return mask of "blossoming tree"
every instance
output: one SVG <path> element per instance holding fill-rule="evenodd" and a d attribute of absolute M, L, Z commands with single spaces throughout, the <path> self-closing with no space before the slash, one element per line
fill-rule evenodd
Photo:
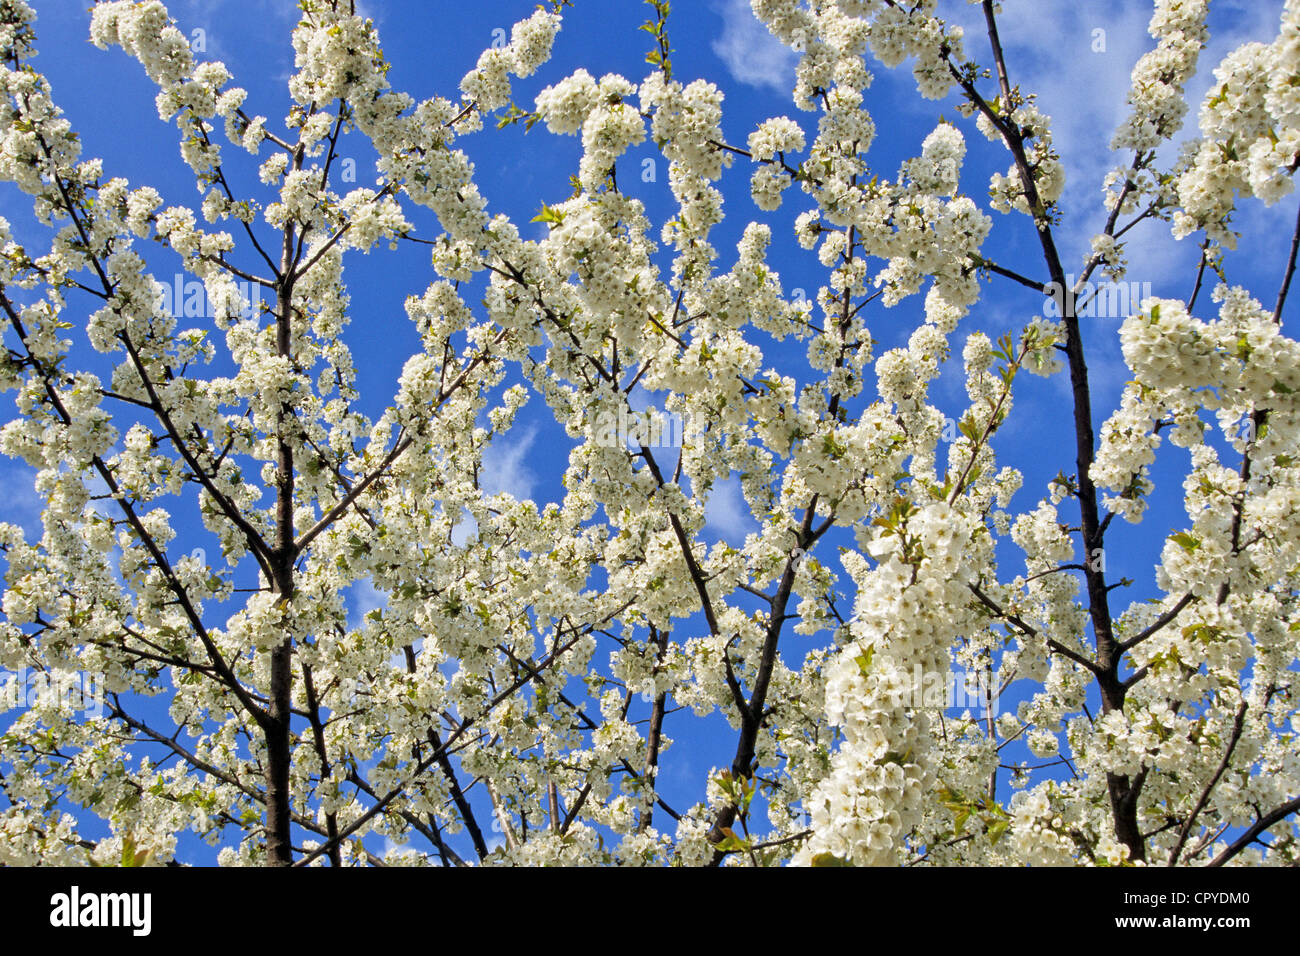
<path fill-rule="evenodd" d="M 545 68 L 570 4 L 550 4 L 514 26 L 450 95 L 418 101 L 390 86 L 376 28 L 345 0 L 301 0 L 288 113 L 278 125 L 250 112 L 227 67 L 196 55 L 159 0 L 98 2 L 89 39 L 140 61 L 204 198 L 193 210 L 86 158 L 51 86 L 35 68 L 36 14 L 23 0 L 1 0 L 0 178 L 31 198 L 40 243 L 0 222 L 0 305 L 7 328 L 0 386 L 17 396 L 0 450 L 31 465 L 44 506 L 39 537 L 0 523 L 5 581 L 0 667 L 96 675 L 107 696 L 97 716 L 46 700 L 8 715 L 0 758 L 0 862 L 184 861 L 186 833 L 219 847 L 220 863 L 1122 864 L 1296 863 L 1300 775 L 1292 686 L 1300 643 L 1295 587 L 1300 566 L 1300 347 L 1281 328 L 1298 234 L 1277 287 L 1252 293 L 1222 271 L 1237 204 L 1278 201 L 1300 163 L 1300 1 L 1287 0 L 1276 41 L 1242 47 L 1220 65 L 1191 143 L 1165 161 L 1187 113 L 1184 91 L 1207 40 L 1207 0 L 1157 0 L 1115 147 L 1128 157 L 1104 184 L 1105 219 L 1086 260 L 1071 267 L 1061 250 L 1063 170 L 1049 121 L 1008 69 L 994 0 L 978 3 L 978 40 L 945 21 L 938 0 L 753 0 L 753 14 L 798 57 L 792 111 L 729 141 L 718 87 L 674 72 L 668 2 L 652 3 L 648 76 L 554 75 L 527 110 L 516 104 L 518 82 Z M 1201 264 L 1189 299 L 1147 299 L 1119 333 L 1131 378 L 1114 413 L 1093 398 L 1079 314 L 1090 276 L 1122 276 L 1130 230 L 1159 226 L 1200 243 Z M 345 262 L 379 244 L 421 244 L 432 263 L 405 303 L 422 344 L 375 415 L 356 387 Z M 494 212 L 470 158 L 515 122 L 582 140 L 571 197 L 547 197 L 535 231 Z M 483 486 L 483 457 L 533 398 L 569 435 L 563 501 L 541 506 Z M 868 62 L 894 69 L 908 59 L 921 96 L 961 103 L 892 177 L 873 166 Z M 1070 410 L 1059 418 L 1059 478 L 1034 489 L 994 449 L 1026 374 L 1069 377 Z M 1102 558 L 1116 536 L 1140 533 L 1147 503 L 1170 493 L 1185 503 L 1186 525 L 1166 540 L 1148 599 L 1125 603 Z M 696 803 L 672 806 L 660 773 L 716 713 L 729 724 L 729 762 L 695 779 Z M 957 713 L 916 697 L 915 676 L 953 668 L 984 675 L 988 697 L 1028 683 L 1011 710 Z M 799 206 L 794 238 L 824 270 L 814 302 L 783 290 L 766 218 L 784 202 Z M 600 423 L 626 419 L 636 389 L 685 422 L 679 449 L 604 439 Z M 757 528 L 739 548 L 703 535 L 710 490 L 736 473 Z M 629 150 L 651 143 L 666 166 L 675 213 L 656 222 L 625 181 Z M 1027 286 L 1060 307 L 992 342 L 980 299 Z M 335 192 L 330 175 L 343 135 L 364 135 L 378 154 L 376 187 Z M 160 296 L 155 270 L 177 265 L 203 284 L 215 317 L 192 325 Z M 951 437 L 929 393 L 957 342 L 968 402 Z M 1007 167 L 987 184 L 994 217 L 963 191 L 967 135 Z M 726 189 L 749 181 L 735 205 L 754 214 L 733 257 L 711 244 Z M 980 254 L 994 222 L 1034 243 L 1034 257 L 1012 267 Z M 349 612 L 348 589 L 366 581 L 383 600 L 358 622 Z M 1185 465 L 1182 490 L 1153 483 L 1158 452 Z M 905 346 L 877 352 L 880 316 L 911 328 Z M 233 148 L 256 157 L 259 181 L 242 181 L 224 155 Z M 435 234 L 413 228 L 418 206 L 437 216 Z M 1048 762 L 1012 764 L 1016 746 Z"/>

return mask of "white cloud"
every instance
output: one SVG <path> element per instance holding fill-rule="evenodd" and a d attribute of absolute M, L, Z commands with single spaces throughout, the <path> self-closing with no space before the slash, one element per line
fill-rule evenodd
<path fill-rule="evenodd" d="M 526 463 L 537 435 L 536 427 L 518 434 L 511 432 L 496 438 L 484 452 L 480 474 L 481 486 L 486 494 L 507 493 L 519 500 L 531 499 L 538 476 Z"/>
<path fill-rule="evenodd" d="M 1052 118 L 1053 141 L 1066 166 L 1066 191 L 1061 204 L 1068 220 L 1081 228 L 1057 231 L 1066 258 L 1078 263 L 1088 254 L 1090 236 L 1105 222 L 1100 190 L 1106 174 L 1114 167 L 1129 163 L 1131 156 L 1109 150 L 1110 137 L 1132 109 L 1127 102 L 1133 65 L 1157 43 L 1147 32 L 1152 5 L 1111 0 L 1077 3 L 1060 0 L 1004 0 L 998 28 L 1006 53 L 1011 82 L 1037 95 L 1040 108 Z M 1161 154 L 1161 166 L 1168 166 L 1174 158 L 1178 142 L 1197 135 L 1197 117 L 1202 99 L 1213 81 L 1212 70 L 1232 50 L 1251 40 L 1269 41 L 1276 35 L 1282 0 L 1229 0 L 1211 16 L 1212 36 L 1200 58 L 1198 72 L 1187 89 L 1189 108 L 1182 133 Z M 1186 256 L 1176 249 L 1166 227 L 1153 223 L 1140 228 L 1142 253 L 1151 257 L 1140 277 L 1160 286 L 1159 279 L 1172 267 L 1182 274 Z M 984 24 L 977 7 L 952 18 L 965 27 L 967 53 L 982 63 L 988 59 Z"/>
<path fill-rule="evenodd" d="M 1118 4 L 1110 0 L 1099 3 L 1068 3 L 1055 0 L 1005 0 L 998 25 L 1008 64 L 1011 83 L 1037 95 L 1040 110 L 1052 117 L 1053 142 L 1066 167 L 1066 191 L 1061 204 L 1067 216 L 1077 223 L 1081 219 L 1104 221 L 1100 187 L 1110 169 L 1128 159 L 1109 150 L 1110 140 L 1129 110 L 1126 102 L 1132 68 L 1138 58 L 1155 44 L 1145 30 L 1151 11 L 1150 4 Z M 983 16 L 965 25 L 967 54 L 981 63 L 990 59 Z M 1070 230 L 1070 248 L 1062 251 L 1068 257 L 1081 258 L 1089 251 L 1088 230 Z M 1093 49 L 1096 30 L 1104 30 L 1104 50 Z"/>
<path fill-rule="evenodd" d="M 45 501 L 34 491 L 35 470 L 22 463 L 5 461 L 0 466 L 0 485 L 6 489 L 4 499 L 0 506 L 0 520 L 17 525 L 23 529 L 24 534 L 29 541 L 39 540 L 43 532 L 42 517 Z"/>
<path fill-rule="evenodd" d="M 462 510 L 462 520 L 452 527 L 450 536 L 452 544 L 459 548 L 464 548 L 467 544 L 477 533 L 477 523 L 467 510 Z"/>
<path fill-rule="evenodd" d="M 348 589 L 345 599 L 348 627 L 352 629 L 360 627 L 367 614 L 385 606 L 387 602 L 386 596 L 380 593 L 368 577 L 357 582 Z"/>
<path fill-rule="evenodd" d="M 479 474 L 481 488 L 486 496 L 504 492 L 519 500 L 532 499 L 538 479 L 536 472 L 526 463 L 537 437 L 537 429 L 533 427 L 499 435 L 485 449 Z M 450 539 L 454 547 L 463 548 L 477 533 L 477 523 L 468 510 L 462 509 L 460 520 L 452 527 Z"/>
<path fill-rule="evenodd" d="M 383 20 L 383 12 L 382 8 L 377 8 L 373 6 L 365 0 L 356 0 L 355 5 L 355 11 L 356 15 L 366 19 L 372 20 L 377 26 L 382 24 Z"/>
<path fill-rule="evenodd" d="M 1127 102 L 1133 65 L 1157 43 L 1146 31 L 1152 5 L 1105 0 L 1071 4 L 1062 0 L 1005 0 L 998 27 L 1006 53 L 1011 82 L 1027 92 L 1037 92 L 1040 108 L 1052 117 L 1054 143 L 1066 166 L 1066 191 L 1062 201 L 1065 227 L 1056 231 L 1067 273 L 1075 273 L 1089 253 L 1089 240 L 1105 221 L 1100 188 L 1108 171 L 1132 158 L 1109 149 L 1110 138 L 1132 108 Z M 1162 151 L 1157 163 L 1164 169 L 1172 164 L 1180 142 L 1198 135 L 1197 118 L 1216 67 L 1229 52 L 1249 41 L 1269 42 L 1276 36 L 1282 0 L 1227 0 L 1212 10 L 1210 39 L 1186 92 L 1189 108 L 1182 132 Z M 1125 237 L 1129 264 L 1126 281 L 1149 283 L 1152 295 L 1184 298 L 1190 294 L 1198 254 L 1197 242 L 1174 240 L 1166 223 L 1155 221 L 1142 223 Z M 1090 371 L 1100 422 L 1130 377 L 1115 336 L 1121 317 L 1090 319 L 1104 327 L 1090 329 Z M 1259 228 L 1290 232 L 1295 200 L 1267 209 L 1248 199 L 1237 213 L 1238 228 L 1248 234 L 1263 235 Z M 965 28 L 967 54 L 981 62 L 988 61 L 988 42 L 979 8 L 957 9 L 955 5 L 945 14 Z M 1051 386 L 1068 398 L 1068 374 L 1055 376 Z M 1215 278 L 1209 275 L 1197 311 L 1205 311 Z"/>
<path fill-rule="evenodd" d="M 789 94 L 794 87 L 794 68 L 797 58 L 796 54 L 773 37 L 754 15 L 747 0 L 723 0 L 712 7 L 723 18 L 723 28 L 720 36 L 711 43 L 712 50 L 722 61 L 735 80 L 751 86 L 765 87 L 781 94 Z"/>
<path fill-rule="evenodd" d="M 746 535 L 758 528 L 745 500 L 738 477 L 733 476 L 713 484 L 705 502 L 705 530 L 735 546 L 743 544 Z"/>
<path fill-rule="evenodd" d="M 239 10 L 231 8 L 230 0 L 173 0 L 168 5 L 168 11 L 181 31 L 193 43 L 197 39 L 194 31 L 201 30 L 204 49 L 196 52 L 197 60 L 221 60 L 230 65 L 234 56 L 223 41 L 233 41 L 237 47 L 245 42 L 242 33 L 250 16 L 263 25 L 274 23 L 276 28 L 295 24 L 299 18 L 299 13 L 294 5 L 268 0 L 253 0 L 251 11 L 247 0 Z"/>

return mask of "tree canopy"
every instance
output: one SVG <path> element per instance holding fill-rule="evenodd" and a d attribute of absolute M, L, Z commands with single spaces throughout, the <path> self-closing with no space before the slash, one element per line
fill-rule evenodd
<path fill-rule="evenodd" d="M 1300 158 L 1300 0 L 1273 5 L 1273 36 L 1202 64 L 1216 24 L 1206 0 L 1156 0 L 1118 127 L 1099 131 L 1076 167 L 1002 40 L 1007 14 L 995 0 L 752 0 L 752 14 L 790 69 L 782 103 L 742 129 L 723 110 L 729 77 L 704 78 L 675 45 L 712 14 L 650 0 L 620 73 L 586 68 L 609 51 L 564 44 L 570 31 L 601 29 L 597 4 L 553 2 L 479 37 L 459 88 L 412 96 L 379 42 L 410 10 L 376 23 L 354 0 L 302 0 L 285 30 L 293 67 L 272 89 L 247 51 L 226 63 L 158 0 L 97 2 L 83 17 L 92 49 L 47 51 L 31 5 L 0 0 L 0 307 L 5 326 L 0 388 L 13 398 L 0 447 L 35 485 L 39 517 L 3 513 L 0 665 L 11 675 L 0 725 L 0 863 L 848 865 L 1296 865 L 1300 767 L 1293 685 L 1300 653 L 1300 344 L 1284 330 L 1300 232 L 1280 233 L 1256 212 L 1289 203 Z M 41 57 L 107 70 L 106 51 L 138 61 L 180 158 L 140 150 L 128 160 L 159 179 L 133 182 L 87 144 Z M 1177 238 L 1177 266 L 1130 283 L 1129 258 Z M 1083 209 L 1065 199 L 1072 170 L 1102 170 Z M 522 460 L 545 472 L 540 488 L 512 486 L 503 473 Z M 109 87 L 99 110 L 134 111 Z M 447 34 L 436 57 L 469 41 Z"/>

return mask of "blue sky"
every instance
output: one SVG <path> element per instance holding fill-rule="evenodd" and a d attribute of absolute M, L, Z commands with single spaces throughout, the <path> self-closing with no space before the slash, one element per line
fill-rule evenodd
<path fill-rule="evenodd" d="M 1068 171 L 1059 241 L 1069 270 L 1077 270 L 1104 218 L 1100 189 L 1107 170 L 1127 159 L 1107 151 L 1110 135 L 1125 116 L 1130 67 L 1154 43 L 1146 34 L 1150 3 L 1115 0 L 1004 0 L 1001 23 L 1013 82 L 1038 93 Z M 89 156 L 104 157 L 106 174 L 157 187 L 167 202 L 197 206 L 201 199 L 177 154 L 175 129 L 156 117 L 153 85 L 121 50 L 99 51 L 87 43 L 89 15 L 84 0 L 37 0 L 38 69 L 44 71 Z M 815 116 L 799 113 L 790 102 L 794 58 L 753 19 L 747 0 L 681 0 L 668 22 L 677 79 L 709 78 L 725 90 L 723 132 L 738 146 L 765 117 L 787 114 L 815 129 Z M 494 35 L 533 11 L 531 0 L 476 3 L 366 0 L 358 5 L 378 26 L 394 87 L 420 99 L 437 93 L 455 99 L 459 81 Z M 435 279 L 422 247 L 407 245 L 347 259 L 353 318 L 348 335 L 357 363 L 364 408 L 375 416 L 390 402 L 403 364 L 420 342 L 402 310 L 403 300 Z M 223 60 L 250 94 L 244 108 L 280 130 L 293 54 L 287 38 L 298 12 L 288 0 L 179 0 L 168 7 L 184 33 L 203 39 L 206 57 Z M 499 132 L 489 128 L 458 143 L 477 164 L 477 182 L 493 209 L 526 224 L 542 204 L 567 198 L 579 156 L 578 141 L 516 126 Z M 937 105 L 918 98 L 907 68 L 893 72 L 871 63 L 876 79 L 866 99 L 880 132 L 869 158 L 881 175 L 893 177 L 901 161 L 916 154 L 940 113 L 960 123 L 969 151 L 961 188 L 988 212 L 987 177 L 1008 167 L 1008 157 L 957 116 L 955 95 Z M 596 76 L 614 71 L 638 82 L 650 68 L 643 60 L 650 38 L 636 29 L 650 13 L 639 0 L 576 0 L 558 37 L 552 63 L 515 87 L 516 101 L 527 110 L 537 92 L 581 66 Z M 995 440 L 1001 463 L 1023 468 L 1026 481 L 1011 510 L 1032 510 L 1051 476 L 1074 470 L 1066 374 L 1019 379 L 1016 410 Z M 571 443 L 535 396 L 512 430 L 487 453 L 488 488 L 548 502 L 562 497 L 560 478 Z M 1111 579 L 1134 578 L 1129 599 L 1156 597 L 1151 572 L 1167 533 L 1184 523 L 1179 490 L 1186 455 L 1176 449 L 1162 454 L 1152 508 L 1144 525 L 1114 531 L 1107 563 Z M 781 212 L 763 215 L 751 202 L 743 160 L 723 178 L 727 217 L 713 237 L 726 270 L 745 224 L 757 216 L 773 224 L 775 266 L 787 292 L 802 287 L 811 298 L 823 278 L 814 256 L 793 244 L 790 226 L 803 205 L 792 189 Z M 1269 209 L 1254 201 L 1244 205 L 1237 227 L 1248 236 L 1278 236 L 1277 242 L 1245 246 L 1225 260 L 1229 277 L 1271 303 L 1282 268 L 1298 200 L 1291 195 Z M 703 722 L 684 714 L 667 732 L 680 740 L 661 780 L 667 799 L 680 809 L 702 798 L 706 769 L 729 764 L 735 737 L 719 717 Z M 1146 223 L 1131 233 L 1128 281 L 1148 283 L 1154 296 L 1188 296 L 1198 252 L 1194 239 L 1176 243 L 1163 223 Z M 1213 37 L 1190 91 L 1189 130 L 1210 78 L 1209 69 L 1241 42 L 1273 39 L 1282 0 L 1217 0 L 1211 22 Z M 1119 318 L 1095 318 L 1086 329 L 1098 426 L 1114 406 L 1127 377 L 1118 346 Z M 965 334 L 979 327 L 994 337 L 1043 313 L 1039 295 L 996 279 L 956 335 L 955 353 Z M 1046 279 L 1029 219 L 992 213 L 995 226 L 984 257 Z M 740 543 L 756 527 L 734 481 L 717 486 L 708 500 L 706 537 Z M 21 463 L 0 459 L 0 480 L 8 490 L 0 515 L 39 535 L 39 501 L 31 491 L 31 472 Z M 893 308 L 867 312 L 878 353 L 903 343 L 922 315 L 919 295 Z M 673 214 L 662 159 L 654 183 L 620 177 L 659 223 Z M 962 1 L 941 3 L 941 13 L 967 26 L 967 54 L 988 62 L 978 10 Z M 960 361 L 949 363 L 931 398 L 955 418 L 966 404 Z M 0 210 L 21 240 L 37 236 L 26 197 L 0 187 Z M 355 135 L 345 141 L 340 155 L 355 162 L 358 186 L 374 179 L 374 152 Z M 803 350 L 765 344 L 767 363 L 802 380 Z M 254 161 L 229 145 L 223 153 L 238 181 L 257 187 Z M 360 587 L 352 597 L 358 618 L 383 597 Z M 407 209 L 419 236 L 436 234 L 427 211 Z M 1023 557 L 1011 548 L 1001 555 L 1004 578 L 1023 568 Z M 628 167 L 657 155 L 649 142 L 631 153 Z M 807 650 L 807 638 L 788 637 L 792 664 Z M 168 280 L 177 265 L 158 256 L 154 274 Z"/>

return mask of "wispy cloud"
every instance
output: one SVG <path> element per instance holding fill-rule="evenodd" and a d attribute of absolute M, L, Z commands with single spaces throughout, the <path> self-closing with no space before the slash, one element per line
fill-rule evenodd
<path fill-rule="evenodd" d="M 10 522 L 22 528 L 28 540 L 39 540 L 43 531 L 41 517 L 45 504 L 33 487 L 35 471 L 23 463 L 8 461 L 0 461 L 0 485 L 6 489 L 4 499 L 0 506 L 0 521 Z"/>
<path fill-rule="evenodd" d="M 531 499 L 537 482 L 537 476 L 527 463 L 530 452 L 537 436 L 536 427 L 516 432 L 512 431 L 496 438 L 484 452 L 480 477 L 483 490 L 489 495 L 504 492 L 520 500 Z"/>
<path fill-rule="evenodd" d="M 1111 137 L 1133 108 L 1127 103 L 1133 65 L 1157 43 L 1146 31 L 1153 5 L 1109 0 L 1069 3 L 1059 0 L 1004 0 L 999 26 L 1013 85 L 1037 94 L 1039 107 L 1052 118 L 1053 141 L 1066 166 L 1066 189 L 1062 201 L 1066 227 L 1056 232 L 1069 273 L 1075 273 L 1090 251 L 1090 236 L 1099 230 L 1106 216 L 1100 191 L 1107 172 L 1132 158 L 1109 149 Z M 1185 91 L 1189 109 L 1181 132 L 1157 160 L 1162 169 L 1171 166 L 1181 142 L 1199 135 L 1197 120 L 1201 104 L 1214 81 L 1213 70 L 1229 52 L 1250 41 L 1270 42 L 1277 32 L 1282 0 L 1223 0 L 1211 18 L 1211 38 L 1199 60 L 1199 70 Z M 1174 240 L 1167 224 L 1153 221 L 1141 225 L 1127 237 L 1128 280 L 1149 283 L 1155 296 L 1187 297 L 1198 254 L 1195 242 Z M 1090 359 L 1096 393 L 1105 401 L 1116 396 L 1129 376 L 1113 336 L 1097 335 Z M 981 63 L 988 60 L 988 43 L 979 7 L 964 8 L 954 3 L 944 15 L 965 28 L 967 53 Z M 1294 203 L 1282 203 L 1270 210 L 1248 200 L 1238 213 L 1239 228 L 1265 223 L 1289 230 L 1283 220 L 1294 214 Z M 1117 328 L 1121 317 L 1093 320 Z M 1060 389 L 1068 389 L 1068 378 L 1058 375 Z"/>
<path fill-rule="evenodd" d="M 715 482 L 709 492 L 705 504 L 705 530 L 735 546 L 743 544 L 745 537 L 758 527 L 744 498 L 739 478 L 732 476 L 724 480 Z"/>
<path fill-rule="evenodd" d="M 464 548 L 477 533 L 477 523 L 467 510 L 462 510 L 462 520 L 453 526 L 450 536 L 452 544 L 459 548 Z"/>
<path fill-rule="evenodd" d="M 754 15 L 747 0 L 722 0 L 713 4 L 713 9 L 723 18 L 723 28 L 719 37 L 712 42 L 712 50 L 722 61 L 735 80 L 751 86 L 765 87 L 781 94 L 788 94 L 793 89 L 796 54 L 773 37 Z"/>
<path fill-rule="evenodd" d="M 1052 118 L 1053 141 L 1066 166 L 1066 191 L 1061 204 L 1066 215 L 1081 226 L 1085 220 L 1099 228 L 1105 216 L 1100 190 L 1107 172 L 1132 158 L 1109 150 L 1111 137 L 1133 108 L 1127 102 L 1133 65 L 1157 44 L 1147 31 L 1153 5 L 1112 0 L 1072 3 L 1043 0 L 1004 0 L 1004 13 L 998 21 L 1012 82 L 1037 95 L 1040 108 Z M 1276 35 L 1282 0 L 1228 0 L 1212 19 L 1212 36 L 1199 61 L 1199 70 L 1186 91 L 1189 109 L 1179 141 L 1198 135 L 1197 116 L 1203 97 L 1213 82 L 1212 69 L 1231 51 L 1249 40 L 1269 41 Z M 981 62 L 988 58 L 984 24 L 977 7 L 947 14 L 966 29 L 967 52 Z M 1082 228 L 1067 231 L 1065 252 L 1078 261 L 1088 253 L 1091 231 Z M 1183 257 L 1169 248 L 1156 252 L 1163 265 L 1181 267 Z M 1162 154 L 1162 166 L 1172 163 L 1178 142 Z M 1142 236 L 1144 251 L 1150 251 L 1150 235 Z"/>
<path fill-rule="evenodd" d="M 345 602 L 348 613 L 348 628 L 354 628 L 360 627 L 367 614 L 386 605 L 386 596 L 380 593 L 369 578 L 357 582 L 348 590 Z"/>
<path fill-rule="evenodd" d="M 1108 170 L 1126 160 L 1109 149 L 1110 138 L 1130 110 L 1126 102 L 1132 68 L 1138 58 L 1155 44 L 1145 30 L 1152 11 L 1149 3 L 1117 3 L 1112 0 L 1082 3 L 1048 2 L 1041 0 L 1005 0 L 998 24 L 1012 82 L 1028 93 L 1037 93 L 1039 109 L 1052 117 L 1053 141 L 1066 167 L 1066 190 L 1062 203 L 1067 215 L 1083 214 L 1104 217 L 1100 190 Z M 967 54 L 982 63 L 989 59 L 984 20 L 977 6 L 947 14 L 965 28 Z M 1082 254 L 1088 250 L 1088 236 L 1081 229 L 1070 253 Z"/>

